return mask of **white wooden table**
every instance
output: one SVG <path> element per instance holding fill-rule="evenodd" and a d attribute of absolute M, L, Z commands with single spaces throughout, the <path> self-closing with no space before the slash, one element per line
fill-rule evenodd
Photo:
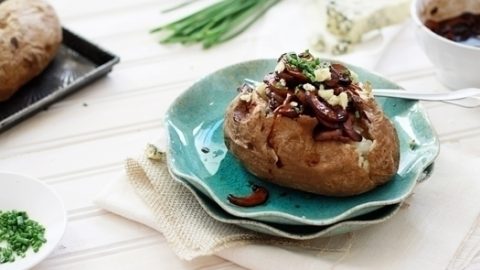
<path fill-rule="evenodd" d="M 231 42 L 206 51 L 198 47 L 162 46 L 148 33 L 149 29 L 177 14 L 160 15 L 160 11 L 169 1 L 141 0 L 93 1 L 51 0 L 65 26 L 120 56 L 121 62 L 111 74 L 0 135 L 0 169 L 20 172 L 36 176 L 56 190 L 64 200 L 68 213 L 68 223 L 65 235 L 56 251 L 35 269 L 241 269 L 236 265 L 214 256 L 187 262 L 179 260 L 169 248 L 163 237 L 153 230 L 122 218 L 98 208 L 91 202 L 105 184 L 120 175 L 125 157 L 137 155 L 143 149 L 146 143 L 162 132 L 162 116 L 171 101 L 195 80 L 219 68 L 237 62 L 253 58 L 274 57 L 285 51 L 300 51 L 307 47 L 310 34 L 305 27 L 296 27 L 294 21 L 290 29 L 279 29 L 277 19 L 284 16 L 277 7 L 285 4 L 293 16 L 302 17 L 305 8 L 302 1 L 285 0 L 266 14 L 253 28 Z M 415 42 L 413 35 L 406 33 L 395 40 L 391 50 L 399 50 L 384 57 L 376 70 L 407 88 L 444 89 L 435 78 L 432 66 Z M 480 122 L 478 116 L 480 109 L 465 109 L 441 103 L 425 103 L 426 107 L 442 142 L 458 141 L 465 151 L 480 155 Z"/>

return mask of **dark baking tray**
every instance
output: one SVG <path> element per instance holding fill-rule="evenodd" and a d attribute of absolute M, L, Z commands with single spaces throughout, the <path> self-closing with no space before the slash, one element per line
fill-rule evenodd
<path fill-rule="evenodd" d="M 114 65 L 120 61 L 119 57 L 93 44 L 88 41 L 64 28 L 63 29 L 63 41 L 61 46 L 55 57 L 46 69 L 38 76 L 25 85 L 8 100 L 0 103 L 0 132 L 4 131 L 19 122 L 41 110 L 45 109 L 50 105 L 58 100 L 105 75 L 111 71 Z"/>

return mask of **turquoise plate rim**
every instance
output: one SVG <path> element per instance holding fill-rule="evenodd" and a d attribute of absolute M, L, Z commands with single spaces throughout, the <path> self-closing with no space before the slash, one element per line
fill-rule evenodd
<path fill-rule="evenodd" d="M 167 151 L 167 164 L 172 173 L 188 181 L 192 181 L 199 185 L 204 193 L 213 200 L 223 209 L 230 214 L 235 216 L 264 221 L 271 218 L 281 219 L 276 223 L 321 226 L 333 224 L 351 217 L 357 212 L 359 212 L 363 209 L 372 209 L 372 211 L 382 206 L 399 203 L 409 196 L 413 191 L 417 183 L 426 179 L 431 173 L 429 169 L 438 155 L 440 150 L 440 143 L 435 130 L 423 106 L 416 100 L 413 105 L 431 129 L 433 136 L 433 144 L 434 152 L 427 158 L 422 157 L 409 164 L 410 168 L 419 164 L 424 164 L 412 178 L 416 179 L 403 195 L 387 200 L 373 201 L 359 204 L 333 217 L 324 219 L 309 219 L 278 211 L 271 211 L 265 210 L 248 213 L 239 211 L 216 196 L 212 189 L 200 179 L 195 176 L 184 173 L 177 169 L 172 159 L 169 147 Z M 189 95 L 190 89 L 194 88 L 204 80 L 214 75 L 218 72 L 225 69 L 232 69 L 243 65 L 252 64 L 268 61 L 273 61 L 276 59 L 268 58 L 239 62 L 219 69 L 203 77 L 195 82 L 176 98 L 167 111 L 165 115 L 165 122 L 167 131 L 175 126 L 171 124 L 171 112 L 180 101 Z M 321 58 L 321 60 L 346 64 L 350 67 L 367 71 L 370 74 L 377 77 L 383 81 L 396 86 L 400 89 L 404 89 L 396 83 L 385 78 L 380 74 L 352 64 L 340 61 L 335 59 Z M 168 146 L 171 145 L 171 141 L 170 134 L 167 134 Z"/>
<path fill-rule="evenodd" d="M 191 192 L 200 205 L 209 216 L 218 221 L 227 224 L 235 225 L 247 229 L 274 236 L 297 240 L 309 240 L 319 238 L 329 237 L 361 229 L 373 225 L 382 223 L 390 219 L 397 214 L 400 209 L 403 202 L 382 206 L 383 207 L 391 207 L 385 215 L 379 218 L 367 220 L 355 220 L 355 217 L 351 220 L 343 220 L 331 225 L 319 226 L 319 230 L 313 233 L 297 234 L 283 230 L 257 220 L 248 219 L 240 217 L 235 217 L 238 219 L 231 219 L 217 215 L 205 202 L 206 199 L 201 198 L 201 191 L 196 190 L 187 180 L 184 180 L 170 172 L 170 174 L 174 180 L 182 185 Z M 303 226 L 301 225 L 290 225 L 293 226 Z M 348 228 L 351 226 L 355 226 L 352 228 Z"/>

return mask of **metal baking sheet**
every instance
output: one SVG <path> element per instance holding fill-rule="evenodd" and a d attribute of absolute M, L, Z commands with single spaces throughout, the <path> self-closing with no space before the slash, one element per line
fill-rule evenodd
<path fill-rule="evenodd" d="M 44 71 L 38 76 L 25 85 L 8 100 L 0 103 L 0 133 L 39 111 L 44 109 L 60 99 L 105 75 L 111 71 L 114 65 L 120 61 L 119 57 L 95 45 L 64 28 L 63 29 L 63 41 L 61 46 L 54 59 Z"/>

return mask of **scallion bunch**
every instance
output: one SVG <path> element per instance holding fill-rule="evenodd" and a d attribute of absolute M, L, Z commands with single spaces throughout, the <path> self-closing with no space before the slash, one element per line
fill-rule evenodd
<path fill-rule="evenodd" d="M 202 43 L 204 48 L 208 48 L 231 39 L 241 33 L 260 17 L 269 8 L 281 0 L 223 0 L 199 11 L 171 23 L 153 29 L 150 33 L 165 33 L 166 37 L 160 40 L 161 43 L 178 43 L 187 44 Z"/>

